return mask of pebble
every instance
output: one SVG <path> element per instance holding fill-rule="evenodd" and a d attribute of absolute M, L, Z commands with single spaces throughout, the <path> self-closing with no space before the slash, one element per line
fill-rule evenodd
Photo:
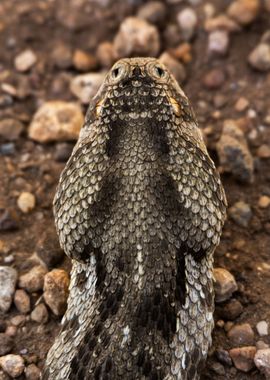
<path fill-rule="evenodd" d="M 26 316 L 24 315 L 17 315 L 15 316 L 10 319 L 10 323 L 16 327 L 19 327 L 24 325 L 26 321 Z"/>
<path fill-rule="evenodd" d="M 270 0 L 264 0 L 264 4 L 265 8 L 269 13 L 270 11 Z"/>
<path fill-rule="evenodd" d="M 14 296 L 14 302 L 16 307 L 18 311 L 24 314 L 28 313 L 30 310 L 31 309 L 30 298 L 26 292 L 22 289 L 17 289 Z"/>
<path fill-rule="evenodd" d="M 48 322 L 49 316 L 48 311 L 46 307 L 43 303 L 39 304 L 38 304 L 31 313 L 31 319 L 36 322 L 41 324 L 45 324 Z"/>
<path fill-rule="evenodd" d="M 69 278 L 67 274 L 64 270 L 59 269 L 55 269 L 50 272 L 46 274 L 44 284 L 44 299 L 46 303 L 50 308 L 54 314 L 58 316 L 62 316 L 65 312 L 67 303 L 68 291 L 69 282 Z"/>
<path fill-rule="evenodd" d="M 18 328 L 16 326 L 10 325 L 8 326 L 7 327 L 5 333 L 7 335 L 11 337 L 15 337 L 17 333 Z"/>
<path fill-rule="evenodd" d="M 0 357 L 0 365 L 5 372 L 12 377 L 15 378 L 21 375 L 23 372 L 25 368 L 24 362 L 23 358 L 19 355 L 16 355 L 11 354 L 4 356 Z"/>
<path fill-rule="evenodd" d="M 96 58 L 92 55 L 84 51 L 78 49 L 74 51 L 73 58 L 73 64 L 76 69 L 83 72 L 94 70 L 97 68 L 98 64 L 98 62 Z"/>
<path fill-rule="evenodd" d="M 42 266 L 39 265 L 34 267 L 28 272 L 25 274 L 20 276 L 19 281 L 19 287 L 25 289 L 29 292 L 32 293 L 32 292 L 36 292 L 43 289 L 44 281 L 45 274 L 47 273 L 46 269 Z"/>
<path fill-rule="evenodd" d="M 251 52 L 248 57 L 248 61 L 249 63 L 253 68 L 263 72 L 268 71 L 270 70 L 270 44 L 268 43 L 264 43 L 262 42 L 257 45 Z"/>
<path fill-rule="evenodd" d="M 25 72 L 29 70 L 36 64 L 37 60 L 37 58 L 35 54 L 32 50 L 28 49 L 27 49 L 15 57 L 15 61 L 14 62 L 16 70 L 20 72 Z"/>
<path fill-rule="evenodd" d="M 246 110 L 249 105 L 249 100 L 243 97 L 240 97 L 235 104 L 235 110 L 239 112 L 242 112 Z"/>
<path fill-rule="evenodd" d="M 24 128 L 22 123 L 19 121 L 15 119 L 9 118 L 7 118 L 0 121 L 0 136 L 4 138 L 5 140 L 12 141 L 18 140 Z"/>
<path fill-rule="evenodd" d="M 56 232 L 54 228 L 49 227 L 41 236 L 37 243 L 37 246 L 36 251 L 37 255 L 46 266 L 48 268 L 52 268 L 54 267 L 61 262 L 64 256 L 64 252 L 60 247 L 58 238 Z"/>
<path fill-rule="evenodd" d="M 50 101 L 43 104 L 37 111 L 34 116 L 29 128 L 29 137 L 36 141 L 43 143 L 54 141 L 76 140 L 79 136 L 79 132 L 83 123 L 84 119 L 80 106 L 76 103 L 61 101 Z"/>
<path fill-rule="evenodd" d="M 86 73 L 88 74 L 84 74 L 77 76 L 71 80 L 70 85 L 70 90 L 74 96 L 75 95 L 83 104 L 89 104 L 89 103 L 94 96 L 95 96 L 105 77 L 105 73 Z"/>
<path fill-rule="evenodd" d="M 174 76 L 177 81 L 181 84 L 185 81 L 186 77 L 186 71 L 184 66 L 170 55 L 169 53 L 165 52 L 159 57 L 160 62 L 162 62 L 169 70 Z"/>
<path fill-rule="evenodd" d="M 214 284 L 215 296 L 215 300 L 217 303 L 222 302 L 227 300 L 231 297 L 233 292 L 235 292 L 238 288 L 237 284 L 234 277 L 230 272 L 223 268 L 214 268 L 213 274 L 215 279 Z"/>
<path fill-rule="evenodd" d="M 223 376 L 226 374 L 225 370 L 223 365 L 217 362 L 214 362 L 210 363 L 210 369 L 215 373 L 218 375 Z"/>
<path fill-rule="evenodd" d="M 13 155 L 15 152 L 15 147 L 14 143 L 8 143 L 0 145 L 0 155 L 7 156 Z"/>
<path fill-rule="evenodd" d="M 270 204 L 270 197 L 268 196 L 264 196 L 266 195 L 260 197 L 258 202 L 258 206 L 263 209 L 266 208 L 268 208 Z"/>
<path fill-rule="evenodd" d="M 132 56 L 152 56 L 156 57 L 158 55 L 160 48 L 160 42 L 158 30 L 155 26 L 150 24 L 146 21 L 139 18 L 133 17 L 127 17 L 121 24 L 119 30 L 114 39 L 114 47 L 116 54 L 119 58 L 123 57 Z"/>
<path fill-rule="evenodd" d="M 243 311 L 243 307 L 241 303 L 237 300 L 236 299 L 232 299 L 223 307 L 222 312 L 222 318 L 224 318 L 230 320 L 235 320 Z"/>
<path fill-rule="evenodd" d="M 32 211 L 35 207 L 35 203 L 36 203 L 35 197 L 32 193 L 28 192 L 22 192 L 18 198 L 17 200 L 17 204 L 20 210 L 24 213 L 28 213 Z"/>
<path fill-rule="evenodd" d="M 205 74 L 203 78 L 203 83 L 206 88 L 213 90 L 218 89 L 224 84 L 226 77 L 224 72 L 225 71 L 219 68 L 216 68 L 212 69 Z"/>
<path fill-rule="evenodd" d="M 229 351 L 229 353 L 233 361 L 235 367 L 240 370 L 244 372 L 247 372 L 251 370 L 254 366 L 254 359 L 256 351 L 256 347 L 252 346 L 246 346 L 248 347 L 244 347 L 234 348 Z"/>
<path fill-rule="evenodd" d="M 145 20 L 152 24 L 159 25 L 163 24 L 164 21 L 166 16 L 166 5 L 159 1 L 151 1 L 147 3 L 142 5 L 139 9 L 137 13 L 137 17 Z"/>
<path fill-rule="evenodd" d="M 256 349 L 258 350 L 262 349 L 266 349 L 269 348 L 269 345 L 264 342 L 265 341 L 260 340 L 256 342 Z"/>
<path fill-rule="evenodd" d="M 222 133 L 220 139 L 216 145 L 216 147 L 219 158 L 220 163 L 224 171 L 231 173 L 235 178 L 241 182 L 246 183 L 253 183 L 254 179 L 254 163 L 253 158 L 249 150 L 244 134 L 237 124 L 234 120 L 227 119 L 224 122 Z"/>
<path fill-rule="evenodd" d="M 223 349 L 217 349 L 215 353 L 218 360 L 223 364 L 230 366 L 232 366 L 232 360 L 229 354 L 229 352 Z"/>
<path fill-rule="evenodd" d="M 268 334 L 268 323 L 265 321 L 261 321 L 257 323 L 256 327 L 257 331 L 260 336 L 267 336 Z"/>
<path fill-rule="evenodd" d="M 265 144 L 264 144 L 262 145 L 258 148 L 258 149 L 256 153 L 259 158 L 270 158 L 270 146 L 269 146 Z"/>
<path fill-rule="evenodd" d="M 254 359 L 255 364 L 261 373 L 265 375 L 266 379 L 269 379 L 270 377 L 270 348 L 265 348 L 267 349 L 261 349 L 256 352 Z"/>
<path fill-rule="evenodd" d="M 198 20 L 197 16 L 195 12 L 192 8 L 184 8 L 177 16 L 177 20 L 181 31 L 181 35 L 184 40 L 189 40 L 194 36 L 198 22 Z"/>
<path fill-rule="evenodd" d="M 40 378 L 40 373 L 41 373 L 38 367 L 34 364 L 31 364 L 25 368 L 25 374 L 26 380 L 39 380 Z"/>
<path fill-rule="evenodd" d="M 170 54 L 178 60 L 182 61 L 184 63 L 188 63 L 192 61 L 192 47 L 190 43 L 185 42 L 179 45 L 174 48 L 172 48 L 169 50 Z"/>
<path fill-rule="evenodd" d="M 216 30 L 214 31 L 209 33 L 208 40 L 208 54 L 211 56 L 223 56 L 227 54 L 229 46 L 229 34 L 227 31 L 223 30 Z"/>
<path fill-rule="evenodd" d="M 235 346 L 243 346 L 252 345 L 254 342 L 254 333 L 249 323 L 245 323 L 243 324 L 235 325 L 229 330 L 228 334 L 228 338 L 229 338 L 231 343 Z"/>
<path fill-rule="evenodd" d="M 66 162 L 69 158 L 71 155 L 73 149 L 73 145 L 68 143 L 58 143 L 57 145 L 56 143 L 54 154 L 54 159 L 59 162 Z"/>
<path fill-rule="evenodd" d="M 257 17 L 259 12 L 260 6 L 260 0 L 234 0 L 230 5 L 227 10 L 227 14 L 240 24 L 243 25 L 247 25 L 253 22 Z"/>
<path fill-rule="evenodd" d="M 117 59 L 115 50 L 113 44 L 110 42 L 104 42 L 100 44 L 99 45 L 97 49 L 96 55 L 101 65 L 106 68 L 110 68 L 114 63 Z"/>
<path fill-rule="evenodd" d="M 228 16 L 222 14 L 215 17 L 207 19 L 205 22 L 204 27 L 207 32 L 211 32 L 217 30 L 223 30 L 227 32 L 237 32 L 241 30 L 240 26 L 233 20 L 228 17 Z"/>
<path fill-rule="evenodd" d="M 53 64 L 57 67 L 61 69 L 67 69 L 71 67 L 72 65 L 72 51 L 69 45 L 66 44 L 62 42 L 58 42 L 54 47 L 51 53 L 51 60 Z"/>
<path fill-rule="evenodd" d="M 14 342 L 13 338 L 3 333 L 0 333 L 0 357 L 9 353 L 10 353 L 14 346 Z"/>
<path fill-rule="evenodd" d="M 229 208 L 228 212 L 231 219 L 239 226 L 243 227 L 247 227 L 252 217 L 252 211 L 250 206 L 246 203 L 242 201 L 237 201 L 233 206 Z"/>
<path fill-rule="evenodd" d="M 15 291 L 17 280 L 17 276 L 18 278 L 17 272 L 14 268 L 6 266 L 0 266 L 0 310 L 4 313 L 6 313 L 9 309 L 11 305 Z"/>

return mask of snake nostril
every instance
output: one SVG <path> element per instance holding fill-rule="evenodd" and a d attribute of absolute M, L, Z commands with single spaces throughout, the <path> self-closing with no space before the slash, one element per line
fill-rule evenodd
<path fill-rule="evenodd" d="M 134 77 L 135 75 L 137 77 L 141 75 L 142 74 L 141 69 L 139 66 L 137 66 L 133 69 L 132 73 Z"/>

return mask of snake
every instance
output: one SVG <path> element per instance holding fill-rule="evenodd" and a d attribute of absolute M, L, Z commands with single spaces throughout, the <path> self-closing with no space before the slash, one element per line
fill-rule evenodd
<path fill-rule="evenodd" d="M 61 246 L 72 263 L 70 290 L 67 309 L 61 323 L 61 329 L 48 353 L 42 377 L 45 380 L 199 380 L 212 340 L 214 301 L 213 274 L 213 253 L 219 243 L 226 214 L 226 196 L 219 175 L 208 153 L 194 113 L 184 92 L 166 66 L 156 58 L 120 58 L 107 74 L 95 97 L 91 99 L 77 143 L 61 175 L 54 200 L 55 223 Z"/>

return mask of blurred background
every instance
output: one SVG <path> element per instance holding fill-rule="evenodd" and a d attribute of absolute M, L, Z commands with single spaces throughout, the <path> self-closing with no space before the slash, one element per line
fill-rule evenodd
<path fill-rule="evenodd" d="M 37 380 L 47 352 L 59 328 L 59 324 L 66 307 L 70 264 L 59 247 L 52 214 L 52 201 L 60 173 L 70 155 L 82 124 L 87 105 L 102 82 L 106 72 L 119 57 L 156 56 L 171 70 L 191 101 L 209 151 L 221 174 L 229 203 L 228 216 L 220 246 L 215 253 L 216 305 L 213 345 L 202 379 L 262 380 L 270 377 L 270 186 L 270 0 L 172 0 L 156 1 L 118 0 L 0 0 L 0 368 L 0 380 L 17 379 Z"/>

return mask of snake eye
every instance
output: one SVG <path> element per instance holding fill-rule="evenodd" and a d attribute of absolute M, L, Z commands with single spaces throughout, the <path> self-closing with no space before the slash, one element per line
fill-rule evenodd
<path fill-rule="evenodd" d="M 112 70 L 112 77 L 115 79 L 117 79 L 120 74 L 120 70 L 121 71 L 119 67 L 116 67 L 116 68 Z"/>
<path fill-rule="evenodd" d="M 155 71 L 157 76 L 161 78 L 163 78 L 165 75 L 165 71 L 159 66 L 155 66 Z"/>

